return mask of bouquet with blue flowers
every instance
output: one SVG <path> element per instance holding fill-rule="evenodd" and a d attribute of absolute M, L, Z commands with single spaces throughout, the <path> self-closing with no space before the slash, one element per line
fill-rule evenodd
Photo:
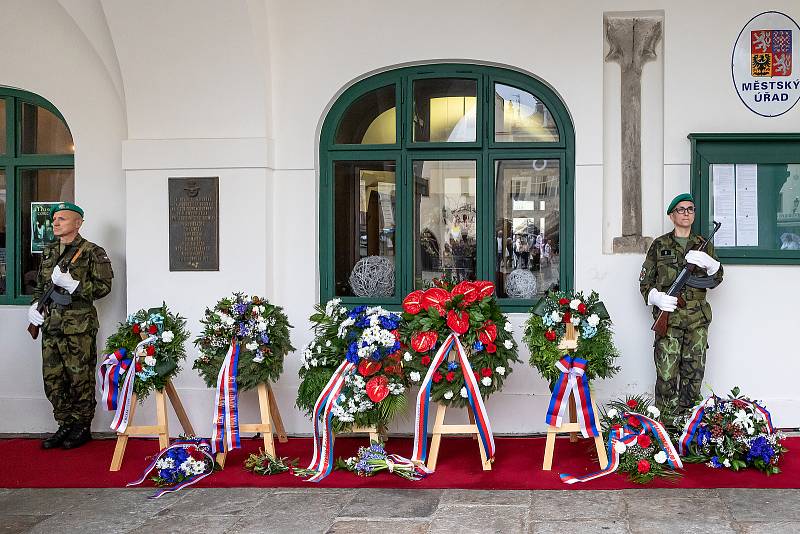
<path fill-rule="evenodd" d="M 408 459 L 398 455 L 387 453 L 383 443 L 373 441 L 369 447 L 360 447 L 357 456 L 351 457 L 344 460 L 338 458 L 336 468 L 353 472 L 359 476 L 373 476 L 379 472 L 384 470 L 410 480 L 419 480 L 430 474 L 424 467 L 416 465 Z"/>
<path fill-rule="evenodd" d="M 126 485 L 133 486 L 141 484 L 152 473 L 151 479 L 157 487 L 162 488 L 150 498 L 157 498 L 166 493 L 180 490 L 199 481 L 212 473 L 216 465 L 211 453 L 210 443 L 206 439 L 187 436 L 181 436 L 168 447 L 162 450 L 146 468 L 142 476 L 137 480 Z"/>

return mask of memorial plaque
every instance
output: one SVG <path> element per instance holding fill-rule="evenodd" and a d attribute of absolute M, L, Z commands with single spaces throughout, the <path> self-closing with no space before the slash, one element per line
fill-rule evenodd
<path fill-rule="evenodd" d="M 219 271 L 219 181 L 218 177 L 202 177 L 198 178 L 168 178 L 169 214 L 169 271 Z"/>

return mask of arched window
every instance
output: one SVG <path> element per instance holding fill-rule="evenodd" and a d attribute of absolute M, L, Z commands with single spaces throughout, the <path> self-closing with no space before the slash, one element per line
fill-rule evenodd
<path fill-rule="evenodd" d="M 62 116 L 54 106 L 38 95 L 14 89 L 0 88 L 0 304 L 26 304 L 33 290 L 43 247 L 54 239 L 48 214 L 50 204 L 59 201 L 74 201 L 74 146 L 71 134 Z"/>
<path fill-rule="evenodd" d="M 572 286 L 574 133 L 566 108 L 554 92 L 537 79 L 515 71 L 479 65 L 442 64 L 403 68 L 375 75 L 350 86 L 333 105 L 323 124 L 320 146 L 320 294 L 323 301 L 336 297 L 347 303 L 398 305 L 409 291 L 429 286 L 434 278 L 445 276 L 455 279 L 486 279 L 495 281 L 501 302 L 507 311 L 523 310 L 553 285 L 568 288 Z M 394 284 L 387 283 L 394 268 Z"/>

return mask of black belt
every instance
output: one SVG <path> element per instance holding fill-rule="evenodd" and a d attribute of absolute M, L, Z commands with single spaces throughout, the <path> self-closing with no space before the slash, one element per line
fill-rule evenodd
<path fill-rule="evenodd" d="M 64 310 L 69 310 L 88 309 L 93 307 L 92 303 L 84 302 L 76 302 L 74 301 L 68 305 L 64 306 L 54 303 L 53 302 L 50 306 L 51 309 Z"/>

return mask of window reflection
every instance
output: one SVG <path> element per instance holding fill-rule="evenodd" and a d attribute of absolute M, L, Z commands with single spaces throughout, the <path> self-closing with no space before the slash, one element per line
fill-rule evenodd
<path fill-rule="evenodd" d="M 494 101 L 495 111 L 495 142 L 555 142 L 559 140 L 559 134 L 554 119 L 547 107 L 531 93 L 515 87 L 497 83 L 495 87 Z"/>
<path fill-rule="evenodd" d="M 413 142 L 476 142 L 477 81 L 465 79 L 443 79 L 424 79 L 414 81 L 414 121 Z"/>
<path fill-rule="evenodd" d="M 414 185 L 414 227 L 415 287 L 422 288 L 430 286 L 433 279 L 447 275 L 455 281 L 475 278 L 477 251 L 476 186 L 477 167 L 475 161 L 415 161 L 413 165 Z"/>
<path fill-rule="evenodd" d="M 0 154 L 5 154 L 6 152 L 7 139 L 6 122 L 6 102 L 4 99 L 0 99 Z"/>
<path fill-rule="evenodd" d="M 560 191 L 560 169 L 559 160 L 504 160 L 495 162 L 495 211 L 496 215 L 494 243 L 497 294 L 501 297 L 532 298 L 559 284 L 560 246 Z"/>
<path fill-rule="evenodd" d="M 396 140 L 396 106 L 395 85 L 390 85 L 372 91 L 359 98 L 348 107 L 341 120 L 335 138 L 335 144 L 394 144 Z"/>
<path fill-rule="evenodd" d="M 73 140 L 71 134 L 63 121 L 47 109 L 28 103 L 21 103 L 21 138 L 20 143 L 22 154 L 74 154 Z"/>
<path fill-rule="evenodd" d="M 775 232 L 771 241 L 777 250 L 800 250 L 800 164 L 795 163 L 786 165 L 759 165 L 758 174 L 759 183 L 763 182 L 768 183 L 772 179 L 778 192 L 776 200 L 776 211 Z"/>
<path fill-rule="evenodd" d="M 5 295 L 7 291 L 7 261 L 6 259 L 8 238 L 7 234 L 6 219 L 7 195 L 7 187 L 5 171 L 0 168 L 0 295 Z"/>

